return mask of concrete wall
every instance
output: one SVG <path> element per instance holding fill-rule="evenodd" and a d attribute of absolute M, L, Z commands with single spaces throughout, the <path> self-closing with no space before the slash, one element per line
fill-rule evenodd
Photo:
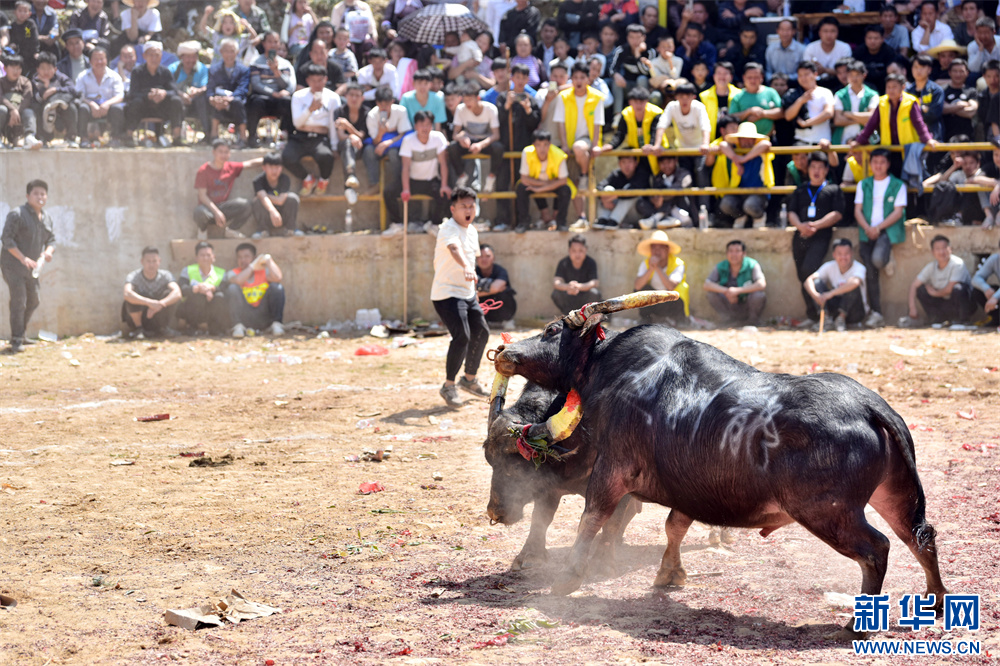
<path fill-rule="evenodd" d="M 189 214 L 195 204 L 194 173 L 208 155 L 208 150 L 154 150 L 0 152 L 0 220 L 5 219 L 8 209 L 24 203 L 24 186 L 31 178 L 44 178 L 50 185 L 49 210 L 55 220 L 58 247 L 55 260 L 42 275 L 42 304 L 28 328 L 31 335 L 40 328 L 66 335 L 87 332 L 106 333 L 118 330 L 123 276 L 139 265 L 139 253 L 145 245 L 159 245 L 166 268 L 174 272 L 193 261 L 194 225 Z M 379 308 L 385 317 L 402 317 L 402 237 L 385 238 L 375 235 L 297 237 L 258 241 L 259 250 L 272 253 L 283 269 L 289 297 L 285 319 L 314 323 L 350 318 L 360 308 Z M 761 262 L 768 280 L 767 314 L 802 316 L 804 309 L 791 257 L 791 232 L 775 230 L 674 230 L 669 236 L 682 246 L 692 290 L 692 312 L 707 319 L 713 316 L 699 287 L 714 265 L 723 258 L 726 241 L 739 237 L 747 243 L 750 254 Z M 548 318 L 555 313 L 549 297 L 554 266 L 565 253 L 569 234 L 530 232 L 526 234 L 482 234 L 481 242 L 492 244 L 518 292 L 519 319 Z M 905 313 L 906 292 L 912 278 L 929 259 L 929 237 L 940 230 L 951 238 L 954 251 L 974 270 L 977 255 L 996 251 L 1000 231 L 975 228 L 945 229 L 916 228 L 894 252 L 898 263 L 896 277 L 883 279 L 884 313 L 889 321 Z M 599 265 L 603 294 L 611 296 L 629 292 L 640 260 L 634 249 L 648 231 L 588 232 L 589 250 Z M 434 238 L 426 235 L 409 236 L 409 315 L 435 318 L 429 298 Z M 303 207 L 307 223 L 322 222 L 335 229 L 342 225 L 342 215 L 332 203 L 314 202 Z M 356 229 L 377 228 L 377 211 L 355 207 Z M 221 266 L 232 267 L 235 239 L 214 242 Z M 0 283 L 0 336 L 9 336 L 8 292 Z M 238 193 L 249 197 L 252 173 L 239 180 Z M 835 234 L 856 240 L 856 231 L 848 229 Z M 250 159 L 252 152 L 232 159 Z"/>

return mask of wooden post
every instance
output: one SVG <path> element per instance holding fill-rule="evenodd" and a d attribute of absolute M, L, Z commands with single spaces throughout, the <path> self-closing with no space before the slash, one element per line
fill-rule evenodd
<path fill-rule="evenodd" d="M 404 201 L 403 222 L 403 327 L 408 327 L 408 205 L 409 201 Z"/>

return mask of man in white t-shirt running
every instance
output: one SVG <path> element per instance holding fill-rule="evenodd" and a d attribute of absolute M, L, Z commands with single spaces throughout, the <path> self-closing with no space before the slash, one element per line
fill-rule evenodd
<path fill-rule="evenodd" d="M 473 190 L 463 187 L 455 190 L 451 195 L 451 217 L 442 223 L 437 235 L 434 256 L 434 274 L 431 297 L 436 312 L 451 335 L 446 361 L 446 380 L 440 390 L 441 395 L 450 407 L 457 407 L 463 404 L 457 393 L 457 387 L 479 397 L 487 397 L 488 393 L 479 383 L 476 376 L 488 339 L 490 330 L 477 298 L 476 258 L 480 255 L 478 233 L 472 222 L 476 215 L 476 195 Z M 455 382 L 464 360 L 465 374 Z"/>
<path fill-rule="evenodd" d="M 845 331 L 848 323 L 859 323 L 865 320 L 868 311 L 867 298 L 865 286 L 866 270 L 864 266 L 853 258 L 853 246 L 849 239 L 839 239 L 833 245 L 833 260 L 827 262 L 805 279 L 803 287 L 819 308 L 824 308 L 827 312 L 835 317 L 834 326 L 839 333 Z"/>

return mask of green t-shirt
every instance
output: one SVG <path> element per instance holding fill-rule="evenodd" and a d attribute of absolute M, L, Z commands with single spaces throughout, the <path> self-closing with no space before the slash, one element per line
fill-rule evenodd
<path fill-rule="evenodd" d="M 781 108 L 781 98 L 773 88 L 761 85 L 757 93 L 750 94 L 745 90 L 740 90 L 729 102 L 729 111 L 734 114 L 740 113 L 756 106 L 766 110 Z M 770 135 L 774 126 L 774 120 L 762 119 L 756 120 L 755 125 L 759 134 Z"/>

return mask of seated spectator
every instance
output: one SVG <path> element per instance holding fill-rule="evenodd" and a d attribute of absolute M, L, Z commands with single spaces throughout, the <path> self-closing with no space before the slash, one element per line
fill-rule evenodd
<path fill-rule="evenodd" d="M 350 31 L 345 28 L 337 28 L 334 34 L 334 48 L 329 53 L 329 59 L 339 67 L 344 77 L 345 81 L 356 79 L 359 68 L 358 61 L 355 55 L 350 49 Z"/>
<path fill-rule="evenodd" d="M 24 76 L 29 79 L 34 74 L 35 64 L 35 59 L 39 51 L 38 26 L 31 17 L 32 5 L 28 0 L 16 0 L 14 7 L 14 17 L 8 31 L 8 46 L 14 49 L 15 53 L 22 58 L 21 69 Z"/>
<path fill-rule="evenodd" d="M 215 258 L 213 245 L 206 241 L 201 241 L 195 246 L 196 263 L 189 265 L 181 272 L 178 282 L 183 298 L 177 309 L 176 315 L 179 325 L 195 334 L 202 325 L 206 326 L 211 335 L 221 335 L 228 333 L 231 327 L 229 309 L 225 299 L 225 269 L 214 265 Z"/>
<path fill-rule="evenodd" d="M 1000 135 L 1000 60 L 989 60 L 985 66 L 983 77 L 987 88 L 978 92 L 977 99 L 978 110 L 977 114 L 978 124 L 982 129 L 984 137 L 989 140 Z"/>
<path fill-rule="evenodd" d="M 236 230 L 242 227 L 251 216 L 251 204 L 243 198 L 231 198 L 232 190 L 236 180 L 244 169 L 262 164 L 262 158 L 241 162 L 229 162 L 230 145 L 222 139 L 215 139 L 212 143 L 212 161 L 204 163 L 198 170 L 195 181 L 199 204 L 194 211 L 194 220 L 201 231 L 206 231 L 209 238 L 223 238 L 227 229 Z"/>
<path fill-rule="evenodd" d="M 639 311 L 641 322 L 645 324 L 656 323 L 665 323 L 675 327 L 686 323 L 689 316 L 689 287 L 686 281 L 684 261 L 678 257 L 681 250 L 679 245 L 669 240 L 667 233 L 662 230 L 656 230 L 651 237 L 638 243 L 637 252 L 647 258 L 639 267 L 634 284 L 634 291 L 653 290 L 670 290 L 678 292 L 681 296 L 678 300 L 643 308 Z"/>
<path fill-rule="evenodd" d="M 250 91 L 246 107 L 246 113 L 249 137 L 248 144 L 251 148 L 258 146 L 258 126 L 261 119 L 267 116 L 277 117 L 282 131 L 291 131 L 291 98 L 296 89 L 296 74 L 291 63 L 276 53 L 281 43 L 277 33 L 269 31 L 264 34 L 262 44 L 265 51 L 256 58 L 250 68 Z"/>
<path fill-rule="evenodd" d="M 766 304 L 766 280 L 758 261 L 746 256 L 746 247 L 743 241 L 733 240 L 726 245 L 726 260 L 719 262 L 706 279 L 703 286 L 708 302 L 721 317 L 724 325 L 759 325 L 761 314 Z"/>
<path fill-rule="evenodd" d="M 267 13 L 253 0 L 236 0 L 235 4 L 231 7 L 231 11 L 236 15 L 237 19 L 245 20 L 254 33 L 258 35 L 262 35 L 271 30 L 271 25 Z"/>
<path fill-rule="evenodd" d="M 638 217 L 634 212 L 639 196 L 618 197 L 615 193 L 624 190 L 649 189 L 650 171 L 638 168 L 639 158 L 627 155 L 618 157 L 618 169 L 612 172 L 598 184 L 598 190 L 607 193 L 599 199 L 598 218 L 593 225 L 593 229 L 608 230 L 630 227 L 634 227 Z"/>
<path fill-rule="evenodd" d="M 465 187 L 472 177 L 476 164 L 473 160 L 462 159 L 466 154 L 488 154 L 490 159 L 490 172 L 481 188 L 483 192 L 490 193 L 495 190 L 497 179 L 504 165 L 503 157 L 504 147 L 500 140 L 499 117 L 496 106 L 487 102 L 482 102 L 479 97 L 479 85 L 473 82 L 465 83 L 462 89 L 462 103 L 458 105 L 454 115 L 453 139 L 449 145 L 448 152 L 451 173 L 456 175 L 456 187 Z"/>
<path fill-rule="evenodd" d="M 901 319 L 900 326 L 911 327 L 918 324 L 917 302 L 919 301 L 930 323 L 965 323 L 971 315 L 974 307 L 971 294 L 971 277 L 962 259 L 952 254 L 949 239 L 942 235 L 937 235 L 931 241 L 931 249 L 934 260 L 923 268 L 910 286 L 908 299 L 909 309 L 908 316 Z"/>
<path fill-rule="evenodd" d="M 656 146 L 671 147 L 681 149 L 699 149 L 703 154 L 699 156 L 685 156 L 679 158 L 680 167 L 692 174 L 697 187 L 706 187 L 709 182 L 705 169 L 706 159 L 712 139 L 712 125 L 704 104 L 696 99 L 696 90 L 692 84 L 682 84 L 675 90 L 675 100 L 669 102 L 659 120 L 655 142 Z M 673 132 L 674 139 L 671 143 L 665 140 L 668 130 Z M 705 199 L 701 198 L 699 205 L 705 204 Z"/>
<path fill-rule="evenodd" d="M 18 55 L 5 56 L 4 63 L 6 70 L 5 76 L 0 79 L 0 138 L 6 138 L 12 146 L 16 146 L 19 139 L 23 136 L 25 149 L 41 149 L 42 142 L 35 137 L 36 129 L 36 119 L 33 107 L 33 88 L 29 79 L 22 75 L 24 59 Z"/>
<path fill-rule="evenodd" d="M 433 117 L 429 111 L 418 111 L 414 118 L 414 131 L 404 137 L 399 153 L 402 161 L 401 178 L 402 191 L 400 197 L 405 205 L 410 199 L 412 193 L 429 196 L 432 201 L 429 221 L 424 227 L 429 233 L 446 218 L 452 190 L 449 186 L 447 151 L 448 142 L 442 133 L 433 129 Z"/>
<path fill-rule="evenodd" d="M 586 62 L 588 66 L 589 82 L 589 86 L 595 89 L 601 94 L 606 112 L 613 107 L 613 96 L 606 82 L 601 77 L 603 66 L 599 59 L 595 56 L 591 56 Z"/>
<path fill-rule="evenodd" d="M 210 127 L 207 89 L 208 81 L 208 67 L 198 59 L 200 44 L 196 41 L 181 42 L 177 48 L 178 60 L 168 66 L 179 95 L 184 105 L 184 117 L 193 117 L 198 120 L 203 132 L 207 137 Z"/>
<path fill-rule="evenodd" d="M 238 57 L 241 62 L 245 62 L 248 49 L 259 41 L 256 32 L 243 21 L 232 10 L 221 10 L 216 15 L 215 27 L 211 30 L 207 30 L 207 23 L 214 9 L 210 4 L 205 9 L 197 30 L 198 34 L 211 41 L 214 53 L 212 61 L 213 65 L 222 60 L 221 46 L 223 41 L 232 40 L 236 43 Z"/>
<path fill-rule="evenodd" d="M 339 65 L 328 56 L 329 49 L 326 42 L 317 38 L 311 44 L 307 52 L 308 56 L 305 62 L 296 69 L 296 90 L 305 88 L 305 68 L 311 63 L 327 69 L 327 87 L 341 95 L 346 91 L 344 75 Z"/>
<path fill-rule="evenodd" d="M 783 74 L 794 83 L 797 79 L 798 64 L 803 61 L 804 57 L 805 46 L 795 38 L 795 23 L 790 19 L 783 19 L 777 26 L 778 41 L 772 43 L 767 47 L 765 55 L 767 80 L 771 80 L 775 74 Z"/>
<path fill-rule="evenodd" d="M 540 10 L 536 7 L 532 6 L 530 0 L 516 0 L 516 5 L 504 14 L 501 20 L 497 40 L 502 51 L 505 46 L 513 49 L 516 38 L 522 33 L 530 36 L 530 42 L 533 46 L 535 36 L 539 33 L 542 22 Z"/>
<path fill-rule="evenodd" d="M 757 30 L 755 25 L 748 23 L 740 28 L 739 37 L 740 43 L 736 46 L 728 49 L 726 58 L 733 66 L 736 73 L 736 82 L 742 85 L 742 75 L 746 66 L 751 63 L 763 64 L 766 60 L 766 44 L 758 42 Z M 763 84 L 763 66 L 761 72 L 761 81 Z"/>
<path fill-rule="evenodd" d="M 374 101 L 376 88 L 382 85 L 395 86 L 397 77 L 395 67 L 387 61 L 387 54 L 383 49 L 375 48 L 368 53 L 368 64 L 358 70 L 356 78 L 357 83 L 362 87 L 365 101 Z"/>
<path fill-rule="evenodd" d="M 763 84 L 764 80 L 764 68 L 757 62 L 749 62 L 743 68 L 743 75 L 744 89 L 738 91 L 729 101 L 728 108 L 730 114 L 738 118 L 741 122 L 746 121 L 754 123 L 758 132 L 766 137 L 770 137 L 774 129 L 775 121 L 784 118 L 781 98 L 775 90 Z"/>
<path fill-rule="evenodd" d="M 54 54 L 43 52 L 38 55 L 36 73 L 32 81 L 36 115 L 41 117 L 41 128 L 38 134 L 46 145 L 52 141 L 58 124 L 65 130 L 66 147 L 74 148 L 79 146 L 76 140 L 78 128 L 78 105 L 75 85 L 67 76 L 57 70 Z"/>
<path fill-rule="evenodd" d="M 57 69 L 67 77 L 70 81 L 75 83 L 76 79 L 89 67 L 88 59 L 84 54 L 84 43 L 81 30 L 69 29 L 61 35 L 66 47 L 66 54 L 57 64 Z"/>
<path fill-rule="evenodd" d="M 650 93 L 646 88 L 636 87 L 628 92 L 628 106 L 623 110 L 614 126 L 615 132 L 604 146 L 602 150 L 630 149 L 642 149 L 647 156 L 637 166 L 639 173 L 647 179 L 658 172 L 656 152 L 659 144 L 655 143 L 656 131 L 663 109 L 649 102 Z"/>
<path fill-rule="evenodd" d="M 720 3 L 717 22 L 718 28 L 718 34 L 716 38 L 716 43 L 725 53 L 720 55 L 731 61 L 731 52 L 737 47 L 742 28 L 751 24 L 750 19 L 764 17 L 768 5 L 764 2 L 748 2 L 744 0 L 736 0 Z"/>
<path fill-rule="evenodd" d="M 484 55 L 476 40 L 478 36 L 478 28 L 469 28 L 459 33 L 460 44 L 451 65 L 448 69 L 447 79 L 456 81 L 460 84 L 476 79 L 475 75 L 478 68 L 484 59 Z"/>
<path fill-rule="evenodd" d="M 946 87 L 950 83 L 949 74 L 949 69 L 952 62 L 959 58 L 965 58 L 968 50 L 964 47 L 960 46 L 953 41 L 947 40 L 938 46 L 928 50 L 925 54 L 934 58 L 930 78 L 942 88 Z"/>
<path fill-rule="evenodd" d="M 122 80 L 124 87 L 124 93 L 127 94 L 130 86 L 131 76 L 137 62 L 136 48 L 126 43 L 119 51 L 119 55 L 117 59 L 117 64 L 114 65 L 114 70 Z"/>
<path fill-rule="evenodd" d="M 547 76 L 545 71 L 541 62 L 532 52 L 532 41 L 528 34 L 519 34 L 514 41 L 514 55 L 510 59 L 511 66 L 520 65 L 528 68 L 529 74 L 528 85 L 538 89 L 540 84 Z"/>
<path fill-rule="evenodd" d="M 717 146 L 727 158 L 727 162 L 721 169 L 713 168 L 713 187 L 741 187 L 770 188 L 775 186 L 773 166 L 774 155 L 770 151 L 771 145 L 766 136 L 757 132 L 754 124 L 748 122 L 739 124 L 737 132 L 725 135 L 725 140 Z M 722 197 L 719 207 L 722 212 L 735 220 L 737 228 L 741 227 L 740 218 L 745 222 L 747 217 L 752 218 L 753 229 L 766 227 L 768 194 L 757 194 L 741 195 L 727 194 Z"/>
<path fill-rule="evenodd" d="M 655 228 L 666 229 L 681 226 L 692 227 L 692 205 L 688 196 L 672 196 L 654 195 L 640 198 L 636 206 L 636 210 L 640 217 L 638 224 L 641 229 L 646 230 Z M 659 155 L 658 160 L 659 174 L 652 178 L 651 189 L 684 189 L 692 186 L 692 176 L 687 170 L 679 167 L 677 157 L 673 155 Z"/>
<path fill-rule="evenodd" d="M 512 286 L 507 270 L 495 262 L 495 254 L 492 246 L 483 244 L 480 248 L 480 256 L 476 259 L 477 294 L 481 307 L 484 301 L 491 300 L 500 303 L 500 307 L 492 309 L 485 313 L 486 322 L 500 324 L 504 330 L 512 330 L 514 326 L 514 318 L 517 308 L 515 297 L 516 293 Z"/>
<path fill-rule="evenodd" d="M 376 22 L 370 5 L 363 0 L 343 0 L 334 5 L 330 18 L 331 23 L 337 28 L 347 28 L 351 47 L 358 60 L 363 60 L 376 44 L 378 39 Z"/>
<path fill-rule="evenodd" d="M 221 60 L 213 63 L 209 68 L 208 85 L 209 104 L 212 108 L 212 125 L 210 133 L 211 137 L 217 137 L 220 123 L 237 125 L 239 142 L 245 145 L 248 137 L 246 105 L 250 89 L 250 71 L 247 66 L 237 61 L 239 45 L 237 41 L 227 38 L 220 43 L 219 49 Z"/>
<path fill-rule="evenodd" d="M 353 190 L 354 194 L 348 193 L 349 199 L 354 197 L 360 188 L 360 183 L 356 175 L 356 166 L 358 161 L 363 161 L 366 170 L 368 191 L 378 190 L 379 174 L 379 167 L 372 141 L 368 133 L 368 117 L 370 109 L 364 100 L 361 86 L 355 82 L 346 85 L 345 103 L 335 112 L 335 126 L 337 131 L 339 150 L 345 174 L 345 190 Z"/>
<path fill-rule="evenodd" d="M 295 59 L 298 55 L 309 42 L 309 37 L 319 20 L 309 4 L 309 0 L 296 0 L 289 4 L 283 19 L 279 37 L 281 42 L 287 44 L 289 58 Z M 265 55 L 267 50 L 265 45 Z"/>
<path fill-rule="evenodd" d="M 959 135 L 966 135 L 971 137 L 974 133 L 973 120 L 977 116 L 978 106 L 976 91 L 974 87 L 965 85 L 969 75 L 968 65 L 964 59 L 959 58 L 952 61 L 947 72 L 950 81 L 943 91 L 943 136 L 952 137 Z"/>
<path fill-rule="evenodd" d="M 797 274 L 803 284 L 802 293 L 806 308 L 807 318 L 801 325 L 809 326 L 818 321 L 819 315 L 815 300 L 805 287 L 808 278 L 822 266 L 832 238 L 832 227 L 841 220 L 845 206 L 843 194 L 838 185 L 828 182 L 829 159 L 825 153 L 818 151 L 809 154 L 807 170 L 808 181 L 799 185 L 789 198 L 787 205 L 788 224 L 796 229 L 792 243 L 792 252 Z"/>
<path fill-rule="evenodd" d="M 808 179 L 808 174 L 807 172 L 809 153 L 805 152 L 797 152 L 792 155 L 792 158 L 786 166 L 786 171 L 784 185 L 789 186 L 798 186 Z M 802 147 L 811 145 L 803 141 L 795 141 L 793 145 L 796 147 Z"/>
<path fill-rule="evenodd" d="M 120 20 L 122 33 L 115 42 L 119 49 L 125 44 L 144 44 L 151 40 L 159 41 L 163 30 L 159 12 L 155 7 L 159 5 L 159 0 L 120 0 L 128 8 L 120 12 Z"/>
<path fill-rule="evenodd" d="M 994 284 L 1000 281 L 1000 253 L 995 252 L 983 261 L 972 280 L 972 297 L 975 304 L 982 307 L 988 318 L 987 325 L 992 328 L 1000 326 L 1000 309 L 997 304 L 1000 300 L 1000 287 L 989 282 L 992 278 Z"/>
<path fill-rule="evenodd" d="M 950 13 L 946 13 L 946 20 L 952 28 L 955 41 L 962 46 L 968 46 L 974 39 L 976 28 L 976 23 L 980 13 L 980 3 L 976 0 L 961 0 L 958 7 L 952 7 Z"/>
<path fill-rule="evenodd" d="M 899 23 L 899 14 L 894 4 L 890 3 L 886 3 L 880 11 L 880 25 L 883 29 L 884 43 L 900 55 L 908 57 L 910 48 L 910 34 L 906 27 Z"/>
<path fill-rule="evenodd" d="M 864 63 L 859 61 L 852 61 L 848 66 L 848 85 L 835 93 L 833 126 L 831 143 L 838 145 L 846 144 L 860 134 L 878 105 L 879 97 L 877 92 L 865 84 L 867 69 Z M 863 176 L 862 167 L 855 157 L 849 157 L 847 161 L 848 168 L 844 172 L 844 182 L 856 182 Z"/>
<path fill-rule="evenodd" d="M 978 19 L 976 23 L 975 38 L 968 46 L 968 66 L 973 76 L 978 76 L 986 70 L 986 64 L 992 60 L 1000 60 L 1000 41 L 996 37 L 996 23 L 994 19 L 985 16 Z"/>
<path fill-rule="evenodd" d="M 109 43 L 111 22 L 107 14 L 103 9 L 104 5 L 103 0 L 87 0 L 86 4 L 72 13 L 68 25 L 69 29 L 76 29 L 80 31 L 85 45 L 83 50 L 88 57 L 96 46 Z"/>
<path fill-rule="evenodd" d="M 823 308 L 833 319 L 833 327 L 839 332 L 845 331 L 848 324 L 855 324 L 863 322 L 868 314 L 867 294 L 865 286 L 866 274 L 865 266 L 853 259 L 852 242 L 848 239 L 842 237 L 833 244 L 833 259 L 822 264 L 819 269 L 808 276 L 803 284 L 803 289 L 811 298 L 817 308 Z"/>
<path fill-rule="evenodd" d="M 539 39 L 534 40 L 535 34 L 530 34 L 533 47 L 531 53 L 540 63 L 539 75 L 542 81 L 550 77 L 549 63 L 555 59 L 555 42 L 559 35 L 556 18 L 548 18 L 543 20 L 537 34 Z"/>
<path fill-rule="evenodd" d="M 958 192 L 957 197 L 942 196 L 936 187 L 931 196 L 928 216 L 932 222 L 942 222 L 946 226 L 958 226 L 985 223 L 989 217 L 989 224 L 984 224 L 987 228 L 994 225 L 989 192 Z M 981 185 L 989 187 L 995 185 L 995 180 L 987 177 L 980 167 L 980 154 L 974 150 L 959 153 L 953 157 L 952 165 L 941 174 L 934 174 L 924 181 L 924 187 L 933 186 L 941 181 L 947 181 L 954 185 L 971 184 Z"/>
<path fill-rule="evenodd" d="M 889 278 L 895 273 L 895 264 L 892 254 L 892 245 L 904 242 L 906 238 L 905 227 L 907 199 L 907 189 L 904 182 L 889 173 L 890 155 L 888 150 L 880 148 L 872 151 L 870 158 L 872 176 L 861 181 L 855 194 L 854 216 L 859 228 L 859 252 L 861 260 L 866 269 L 866 290 L 871 313 L 865 323 L 869 328 L 876 328 L 884 325 L 880 295 L 879 271 L 884 270 Z"/>
<path fill-rule="evenodd" d="M 257 255 L 256 246 L 246 242 L 238 245 L 235 252 L 237 267 L 226 273 L 226 300 L 229 306 L 230 321 L 234 324 L 231 330 L 233 338 L 243 338 L 249 330 L 266 333 L 275 337 L 282 336 L 285 332 L 282 322 L 285 303 L 285 293 L 282 283 L 282 272 L 270 254 Z"/>
<path fill-rule="evenodd" d="M 863 63 L 866 67 L 867 83 L 880 94 L 884 92 L 884 85 L 888 66 L 898 58 L 898 52 L 885 43 L 883 36 L 883 28 L 879 25 L 871 25 L 866 28 L 864 44 L 854 48 L 853 57 L 856 61 Z"/>
<path fill-rule="evenodd" d="M 599 22 L 600 4 L 595 0 L 566 0 L 559 5 L 556 18 L 558 29 L 562 31 L 573 48 L 579 47 L 585 36 L 598 28 Z"/>
<path fill-rule="evenodd" d="M 829 89 L 818 85 L 817 76 L 817 65 L 810 61 L 803 61 L 798 68 L 798 84 L 797 95 L 793 100 L 789 95 L 784 99 L 788 105 L 785 110 L 785 119 L 796 124 L 795 139 L 808 142 L 810 144 L 816 144 L 822 139 L 830 140 L 832 136 L 830 121 L 834 116 L 834 98 Z"/>
<path fill-rule="evenodd" d="M 866 145 L 874 132 L 879 130 L 879 140 L 881 145 L 905 145 L 917 142 L 935 146 L 937 142 L 933 138 L 923 120 L 920 105 L 914 96 L 904 92 L 905 79 L 901 74 L 891 73 L 886 78 L 886 94 L 879 98 L 879 102 L 861 133 L 847 143 L 852 146 Z M 902 159 L 893 153 L 890 170 L 898 177 L 902 172 Z"/>
<path fill-rule="evenodd" d="M 280 153 L 270 153 L 262 158 L 263 172 L 254 179 L 253 186 L 255 195 L 250 207 L 258 229 L 253 235 L 254 239 L 268 236 L 305 235 L 297 226 L 297 218 L 300 202 L 299 195 L 291 191 L 290 177 L 283 173 L 282 159 Z"/>
<path fill-rule="evenodd" d="M 134 270 L 127 275 L 124 287 L 124 299 L 121 310 L 121 318 L 128 330 L 127 337 L 143 337 L 163 335 L 172 332 L 168 327 L 177 305 L 182 297 L 181 289 L 170 272 L 161 269 L 161 259 L 157 247 L 146 246 L 142 251 L 141 260 L 142 267 Z"/>
<path fill-rule="evenodd" d="M 714 67 L 713 80 L 714 85 L 703 91 L 699 95 L 699 99 L 705 106 L 710 122 L 710 136 L 712 140 L 722 137 L 721 131 L 717 133 L 717 127 L 716 122 L 721 111 L 723 114 L 728 108 L 731 101 L 740 90 L 731 84 L 735 76 L 733 65 L 727 61 L 718 61 Z"/>
<path fill-rule="evenodd" d="M 676 50 L 676 54 L 685 60 L 685 65 L 682 75 L 690 81 L 694 76 L 694 64 L 700 62 L 710 68 L 714 68 L 718 58 L 716 47 L 706 40 L 704 28 L 696 23 L 689 23 L 684 30 L 681 41 Z"/>
<path fill-rule="evenodd" d="M 568 178 L 567 157 L 566 153 L 552 144 L 551 134 L 543 130 L 536 130 L 533 136 L 533 143 L 522 151 L 522 156 L 519 170 L 520 178 L 515 187 L 516 197 L 516 231 L 521 234 L 530 228 L 530 206 L 532 194 L 550 193 L 556 197 L 555 215 L 549 209 L 547 197 L 535 199 L 542 218 L 542 225 L 551 229 L 554 221 L 555 230 L 568 231 L 566 223 L 569 206 L 574 193 L 574 188 Z"/>
<path fill-rule="evenodd" d="M 599 301 L 602 299 L 599 289 L 598 268 L 596 262 L 587 255 L 587 245 L 585 237 L 578 234 L 571 237 L 568 242 L 568 255 L 559 261 L 553 282 L 554 288 L 551 297 L 560 314 L 567 314 L 573 310 L 581 308 L 588 303 Z"/>
<path fill-rule="evenodd" d="M 483 101 L 491 103 L 499 107 L 498 98 L 500 94 L 505 93 L 513 89 L 512 71 L 509 66 L 509 62 L 504 58 L 496 58 L 491 65 L 491 71 L 495 82 L 494 86 L 480 92 L 480 96 Z M 527 91 L 533 97 L 536 91 L 532 88 Z M 525 70 L 524 84 L 527 85 L 527 73 Z M 524 86 L 522 86 L 522 92 L 524 92 Z"/>
<path fill-rule="evenodd" d="M 563 65 L 557 63 L 551 68 L 550 79 L 540 84 L 539 88 L 535 95 L 535 100 L 540 108 L 541 119 L 539 128 L 554 134 L 559 134 L 555 121 L 555 113 L 560 104 L 559 94 L 573 87 L 569 79 L 569 73 Z M 525 67 L 522 65 L 516 65 L 520 69 Z M 589 67 L 588 69 L 588 86 L 589 84 Z"/>
<path fill-rule="evenodd" d="M 954 36 L 950 26 L 938 19 L 938 4 L 932 0 L 925 0 L 920 5 L 918 26 L 913 29 L 911 36 L 912 48 L 919 54 L 923 54 L 928 50 L 939 45 L 943 40 L 954 40 Z"/>
<path fill-rule="evenodd" d="M 914 80 L 906 88 L 906 92 L 917 98 L 923 120 L 932 137 L 936 140 L 942 140 L 942 129 L 941 120 L 943 115 L 944 95 L 943 91 L 930 77 L 934 63 L 930 55 L 918 55 L 912 60 L 911 71 Z"/>
<path fill-rule="evenodd" d="M 431 72 L 426 69 L 416 71 L 413 78 L 414 90 L 404 94 L 400 100 L 400 104 L 407 110 L 410 124 L 414 125 L 415 114 L 421 111 L 429 112 L 433 119 L 433 129 L 439 131 L 446 121 L 446 114 L 443 94 L 431 92 Z"/>
<path fill-rule="evenodd" d="M 829 86 L 836 82 L 835 66 L 838 60 L 852 57 L 852 49 L 848 44 L 838 39 L 839 33 L 839 21 L 834 17 L 824 17 L 818 25 L 818 33 L 819 39 L 806 45 L 802 60 L 815 63 L 817 77 L 824 86 Z"/>
<path fill-rule="evenodd" d="M 645 42 L 646 34 L 641 25 L 632 24 L 627 27 L 626 34 L 626 43 L 618 47 L 612 55 L 610 69 L 613 74 L 613 83 L 611 87 L 615 101 L 615 112 L 620 111 L 624 105 L 626 93 L 636 86 L 648 88 L 651 71 L 650 62 L 657 57 L 656 51 Z"/>
<path fill-rule="evenodd" d="M 546 66 L 546 71 L 551 71 L 552 66 L 558 64 L 564 66 L 568 72 L 577 60 L 570 55 L 570 48 L 568 40 L 561 36 L 556 38 L 554 45 L 554 57 L 549 60 Z"/>
<path fill-rule="evenodd" d="M 659 42 L 656 47 L 657 57 L 651 61 L 651 68 L 649 86 L 654 93 L 659 93 L 658 100 L 662 101 L 668 94 L 672 94 L 673 90 L 681 82 L 684 60 L 675 54 L 675 40 L 669 36 L 660 37 Z"/>
<path fill-rule="evenodd" d="M 140 121 L 145 118 L 158 118 L 170 124 L 174 147 L 181 146 L 185 143 L 181 135 L 183 115 L 183 102 L 175 88 L 172 75 L 166 67 L 161 66 L 162 54 L 162 45 L 154 40 L 145 43 L 144 53 L 145 63 L 134 70 L 125 105 L 125 129 L 130 133 L 138 128 Z M 127 146 L 132 141 L 130 135 L 126 140 Z"/>
<path fill-rule="evenodd" d="M 603 101 L 600 95 L 589 87 L 589 74 L 587 64 L 579 63 L 574 66 L 571 76 L 572 88 L 559 92 L 559 101 L 553 116 L 564 152 L 572 154 L 574 158 L 569 167 L 577 172 L 570 174 L 578 177 L 577 186 L 580 190 L 586 190 L 591 156 L 595 157 L 601 153 L 603 127 L 605 123 Z M 582 115 L 585 123 L 577 122 Z"/>
<path fill-rule="evenodd" d="M 384 195 L 388 222 L 393 223 L 402 223 L 402 208 L 400 199 L 401 185 L 393 187 L 392 183 L 401 183 L 401 161 L 399 150 L 404 135 L 412 129 L 406 109 L 400 105 L 394 103 L 395 99 L 391 89 L 383 86 L 376 91 L 376 106 L 369 111 L 366 120 L 368 135 L 372 140 L 376 157 L 384 160 L 383 178 L 385 182 Z"/>
<path fill-rule="evenodd" d="M 113 146 L 119 145 L 124 133 L 124 85 L 122 79 L 114 70 L 108 69 L 108 60 L 107 51 L 102 47 L 96 47 L 92 52 L 90 58 L 91 67 L 76 80 L 76 89 L 82 101 L 80 108 L 78 133 L 83 140 L 81 146 L 85 148 L 100 145 L 99 125 L 106 122 L 109 126 Z M 91 133 L 92 123 L 95 127 Z"/>
<path fill-rule="evenodd" d="M 320 66 L 310 64 L 306 69 L 306 83 L 308 87 L 293 93 L 291 107 L 293 129 L 282 152 L 283 167 L 302 182 L 300 196 L 304 197 L 314 193 L 321 196 L 326 193 L 335 160 L 335 152 L 338 147 L 338 137 L 336 133 L 336 111 L 342 106 L 340 97 L 326 87 L 326 70 Z M 319 172 L 319 178 L 308 172 L 302 163 L 305 157 L 313 157 Z"/>

